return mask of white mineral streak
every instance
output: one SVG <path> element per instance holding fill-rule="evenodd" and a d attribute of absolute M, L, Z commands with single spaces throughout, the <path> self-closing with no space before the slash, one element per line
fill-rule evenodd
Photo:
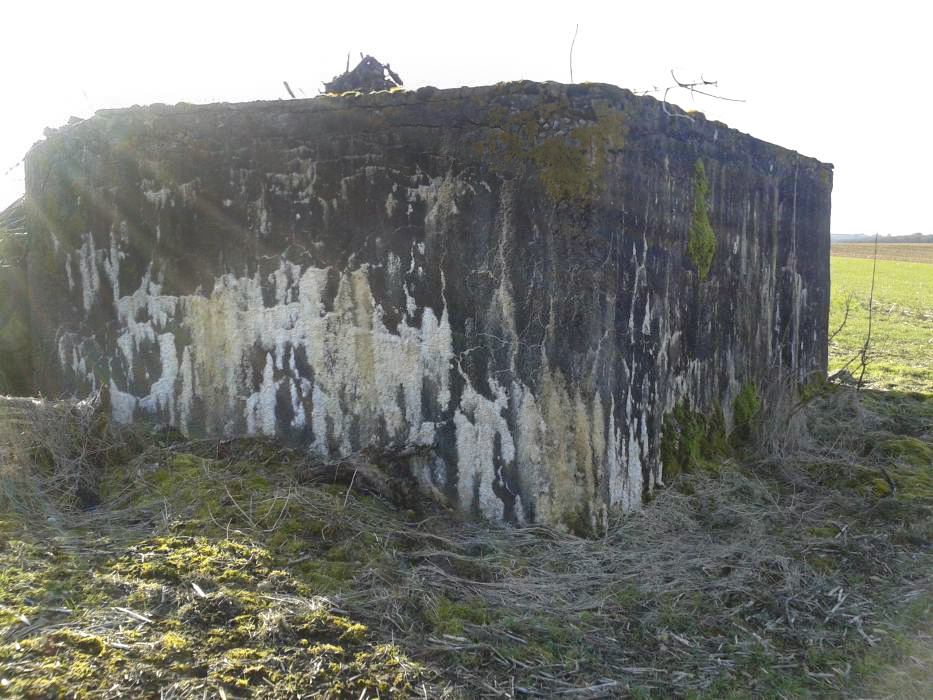
<path fill-rule="evenodd" d="M 373 301 L 367 266 L 341 274 L 331 309 L 323 300 L 331 270 L 304 268 L 284 261 L 267 279 L 273 288 L 274 305 L 265 305 L 259 278 L 227 275 L 216 280 L 211 296 L 166 296 L 148 271 L 135 293 L 119 298 L 115 306 L 122 331 L 116 342 L 129 379 L 141 351 L 157 352 L 161 368 L 145 396 L 137 397 L 110 381 L 114 419 L 129 423 L 137 411 L 162 415 L 187 432 L 196 397 L 217 426 L 237 411 L 249 433 L 273 435 L 281 428 L 277 407 L 284 399 L 292 406 L 291 428 L 311 427 L 313 442 L 310 448 L 323 454 L 345 452 L 381 438 L 395 443 L 431 444 L 437 427 L 422 414 L 422 392 L 430 391 L 441 408 L 449 407 L 453 343 L 446 307 L 438 317 L 433 308 L 409 308 L 393 334 L 384 326 L 382 308 Z M 612 503 L 630 509 L 640 500 L 642 434 L 622 435 L 612 408 L 607 423 L 602 402 L 569 390 L 563 376 L 545 370 L 536 394 L 517 380 L 507 388 L 491 380 L 494 398 L 484 397 L 467 381 L 459 406 L 453 408 L 461 504 L 495 520 L 503 517 L 503 503 L 492 489 L 502 466 L 515 463 L 526 499 L 531 498 L 539 518 L 554 521 L 574 513 L 581 502 L 594 503 L 602 474 L 609 474 Z M 264 359 L 258 385 L 254 385 L 249 363 L 258 350 Z M 191 342 L 179 351 L 171 324 L 187 331 Z M 59 343 L 62 357 L 76 373 L 87 374 L 80 359 L 65 360 L 66 341 Z M 507 315 L 511 308 L 506 295 L 497 298 L 498 312 Z M 304 377 L 298 373 L 297 352 L 310 369 Z M 523 500 L 516 493 L 516 517 L 522 519 Z M 391 260 L 391 274 L 400 274 L 400 262 Z M 420 329 L 410 319 L 416 310 L 421 316 Z M 593 511 L 594 525 L 605 516 Z"/>
<path fill-rule="evenodd" d="M 257 200 L 252 203 L 258 232 L 262 235 L 267 235 L 270 233 L 268 211 L 265 204 L 265 191 Z"/>
<path fill-rule="evenodd" d="M 253 393 L 246 401 L 246 421 L 248 434 L 263 434 L 269 436 L 274 436 L 276 432 L 276 403 L 277 385 L 274 379 L 274 362 L 272 354 L 267 353 L 263 376 L 263 380 L 257 392 Z"/>
<path fill-rule="evenodd" d="M 508 489 L 500 470 L 508 466 L 517 477 L 513 516 L 523 521 L 526 507 L 542 522 L 572 521 L 598 528 L 606 522 L 605 492 L 611 505 L 628 510 L 639 505 L 642 491 L 642 466 L 649 457 L 646 418 L 634 418 L 630 391 L 626 407 L 602 399 L 595 380 L 573 384 L 543 359 L 534 390 L 517 379 L 504 386 L 493 376 L 486 378 L 492 395 L 484 395 L 465 377 L 459 405 L 451 405 L 451 374 L 454 369 L 453 341 L 446 297 L 438 309 L 419 305 L 412 292 L 414 279 L 423 274 L 426 247 L 424 242 L 412 243 L 410 263 L 390 254 L 384 264 L 384 285 L 403 291 L 404 307 L 391 310 L 402 317 L 392 332 L 384 325 L 384 310 L 373 297 L 369 265 L 347 270 L 300 266 L 283 260 L 266 278 L 224 275 L 216 279 L 209 297 L 198 293 L 175 297 L 163 294 L 158 276 L 147 270 L 133 294 L 120 294 L 120 240 L 112 236 L 108 250 L 97 251 L 89 234 L 76 254 L 86 312 L 98 299 L 102 269 L 113 291 L 118 332 L 110 390 L 114 419 L 127 423 L 140 413 L 161 416 L 187 433 L 196 415 L 206 431 L 275 435 L 286 429 L 310 430 L 310 449 L 324 455 L 347 453 L 373 443 L 432 444 L 437 438 L 437 415 L 423 415 L 424 394 L 453 420 L 460 506 L 496 520 L 505 517 L 504 502 L 493 489 Z M 428 243 L 458 215 L 457 199 L 468 190 L 453 178 L 440 178 L 397 193 L 397 202 L 425 202 Z M 508 232 L 503 227 L 496 269 L 501 280 L 485 320 L 502 335 L 491 341 L 519 348 L 512 289 L 505 271 Z M 59 342 L 61 364 L 91 382 L 92 378 L 76 337 L 62 337 Z M 173 191 L 146 191 L 146 197 L 158 208 L 172 205 L 174 198 L 190 197 L 194 182 Z M 444 478 L 443 463 L 424 461 L 419 478 L 429 482 Z M 642 331 L 648 334 L 655 307 L 642 295 L 645 311 Z M 260 230 L 265 223 L 263 198 L 254 209 Z M 137 376 L 156 359 L 158 376 Z M 635 291 L 644 287 L 644 252 Z M 119 377 L 144 391 L 130 391 Z"/>
<path fill-rule="evenodd" d="M 624 510 L 628 510 L 632 507 L 628 504 L 628 481 L 622 471 L 620 458 L 621 446 L 621 435 L 616 426 L 614 402 L 610 409 L 608 428 L 608 435 L 606 463 L 607 467 L 607 482 L 610 504 L 617 504 Z"/>
<path fill-rule="evenodd" d="M 69 355 L 69 351 L 74 342 L 74 333 L 62 333 L 58 338 L 57 342 L 58 356 L 60 365 L 63 369 L 69 367 L 68 359 Z M 71 371 L 75 371 L 73 367 Z"/>
<path fill-rule="evenodd" d="M 181 383 L 180 393 L 178 398 L 179 424 L 182 430 L 187 434 L 187 428 L 190 424 L 194 393 L 194 385 L 193 368 L 190 347 L 185 346 L 180 369 Z"/>
<path fill-rule="evenodd" d="M 388 194 L 385 205 L 385 209 L 387 216 L 391 219 L 392 215 L 393 216 L 398 205 L 396 198 L 395 192 L 397 188 L 397 185 L 395 185 L 392 191 Z"/>
<path fill-rule="evenodd" d="M 159 343 L 163 374 L 167 366 L 177 372 L 177 357 L 173 362 L 162 355 L 162 348 L 168 349 L 167 340 L 162 340 L 160 333 L 174 316 L 178 298 L 160 294 L 161 286 L 151 281 L 151 272 L 147 271 L 142 280 L 140 286 L 131 296 L 115 297 L 116 314 L 122 330 L 116 341 L 121 352 L 127 377 L 131 380 L 135 379 L 134 364 L 140 350 Z M 155 383 L 149 395 L 140 399 L 140 404 L 147 407 L 168 407 L 174 416 L 174 386 L 169 386 L 167 377 L 163 375 Z M 190 414 L 189 406 L 180 413 Z M 171 348 L 174 357 L 174 338 L 173 338 Z M 114 281 L 114 289 L 118 291 L 118 283 Z"/>
<path fill-rule="evenodd" d="M 72 262 L 71 255 L 67 253 L 65 260 L 65 269 L 68 285 L 69 291 L 74 291 L 75 287 L 75 282 L 74 275 L 72 267 Z"/>
<path fill-rule="evenodd" d="M 267 281 L 273 286 L 274 305 L 268 306 L 264 302 L 259 277 L 240 278 L 227 274 L 216 281 L 211 297 L 163 295 L 148 271 L 136 292 L 115 302 L 121 333 L 116 340 L 128 379 L 143 379 L 132 375 L 136 359 L 142 350 L 158 352 L 162 373 L 151 382 L 147 396 L 136 398 L 118 387 L 113 413 L 118 420 L 130 421 L 136 408 L 150 413 L 160 413 L 186 431 L 197 395 L 207 416 L 218 418 L 239 413 L 248 432 L 274 435 L 280 426 L 275 412 L 282 391 L 292 407 L 291 427 L 304 428 L 310 422 L 314 438 L 313 448 L 323 453 L 351 450 L 351 425 L 358 431 L 357 439 L 364 444 L 386 433 L 389 441 L 400 443 L 433 441 L 434 427 L 422 417 L 422 391 L 430 390 L 443 408 L 450 402 L 450 361 L 452 357 L 452 337 L 446 308 L 439 319 L 432 308 L 410 309 L 421 313 L 420 329 L 407 317 L 398 325 L 397 332 L 388 331 L 382 320 L 383 309 L 373 301 L 368 266 L 342 274 L 332 309 L 327 310 L 322 299 L 330 273 L 329 269 L 305 268 L 284 261 Z M 260 384 L 253 387 L 249 360 L 258 349 L 265 357 Z M 181 352 L 180 361 L 174 333 L 165 330 L 172 325 L 187 329 L 192 341 Z M 299 374 L 296 353 L 301 352 L 314 381 Z M 76 360 L 66 363 L 64 342 L 60 348 L 63 363 L 84 375 Z"/>
<path fill-rule="evenodd" d="M 139 407 L 147 413 L 154 414 L 164 410 L 168 410 L 170 423 L 174 425 L 178 424 L 179 405 L 177 401 L 175 382 L 178 375 L 179 366 L 174 333 L 165 333 L 158 336 L 159 352 L 161 363 L 161 376 L 151 385 L 149 394 L 139 400 Z M 184 406 L 182 412 L 188 409 Z"/>
<path fill-rule="evenodd" d="M 82 244 L 78 252 L 78 257 L 79 270 L 82 281 L 82 299 L 85 312 L 90 310 L 97 296 L 100 286 L 100 280 L 97 262 L 97 254 L 91 234 L 87 233 L 82 238 Z"/>
<path fill-rule="evenodd" d="M 171 191 L 168 187 L 163 186 L 156 190 L 151 189 L 152 182 L 144 180 L 143 185 L 142 192 L 145 198 L 158 209 L 163 209 L 171 200 Z"/>
<path fill-rule="evenodd" d="M 110 380 L 110 394 L 112 410 L 112 415 L 115 421 L 122 423 L 128 423 L 132 421 L 135 410 L 139 400 L 133 395 L 118 388 L 112 378 Z"/>
<path fill-rule="evenodd" d="M 462 506 L 474 504 L 485 517 L 500 520 L 503 516 L 503 503 L 493 491 L 493 483 L 502 465 L 510 463 L 515 457 L 515 447 L 505 416 L 509 398 L 504 388 L 495 382 L 492 387 L 497 397 L 493 400 L 482 397 L 468 382 L 454 417 L 458 463 L 458 485 L 459 501 Z"/>
<path fill-rule="evenodd" d="M 120 299 L 119 286 L 119 280 L 120 260 L 124 255 L 119 249 L 115 235 L 111 231 L 109 257 L 103 259 L 102 265 L 107 276 L 111 284 L 112 292 L 112 299 Z"/>
<path fill-rule="evenodd" d="M 570 391 L 563 376 L 545 368 L 541 374 L 536 395 L 519 381 L 511 385 L 513 412 L 515 459 L 522 490 L 531 497 L 537 519 L 546 522 L 559 522 L 577 518 L 583 505 L 588 504 L 590 509 L 588 525 L 597 528 L 604 525 L 606 516 L 598 493 L 607 478 L 612 506 L 638 505 L 641 497 L 641 464 L 637 464 L 637 474 L 633 476 L 620 460 L 619 437 L 612 409 L 607 426 L 604 406 L 598 394 L 588 401 L 579 390 Z M 625 501 L 629 492 L 637 494 L 637 498 Z"/>

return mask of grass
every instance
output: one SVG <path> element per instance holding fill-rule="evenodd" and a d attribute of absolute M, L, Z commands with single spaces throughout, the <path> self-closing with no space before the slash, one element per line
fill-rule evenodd
<path fill-rule="evenodd" d="M 919 395 L 828 386 L 816 394 L 804 412 L 810 438 L 791 459 L 747 461 L 682 475 L 638 513 L 616 517 L 604 537 L 589 540 L 545 527 L 506 528 L 463 521 L 451 512 L 426 505 L 416 514 L 344 485 L 306 482 L 311 465 L 303 454 L 260 440 L 181 442 L 104 430 L 92 419 L 58 432 L 74 438 L 74 454 L 63 441 L 37 464 L 29 461 L 38 440 L 22 437 L 43 420 L 70 420 L 74 413 L 32 404 L 30 418 L 3 435 L 0 464 L 20 475 L 0 482 L 0 695 L 28 698 L 51 697 L 384 697 L 839 697 L 899 677 L 911 689 L 925 682 L 911 658 L 923 653 L 923 629 L 906 625 L 905 615 L 922 621 L 931 597 L 929 541 L 933 538 L 933 481 L 929 461 L 933 400 Z M 85 509 L 63 470 L 97 465 L 99 505 Z M 58 474 L 54 499 L 35 498 L 48 470 Z M 80 463 L 73 455 L 97 455 Z"/>
<path fill-rule="evenodd" d="M 878 245 L 879 257 L 877 267 L 873 307 L 872 334 L 865 377 L 869 385 L 878 388 L 895 388 L 933 393 L 933 266 L 928 262 L 907 262 L 885 258 L 899 255 L 900 244 Z M 868 305 L 872 276 L 872 260 L 837 255 L 838 249 L 854 247 L 837 245 L 831 260 L 832 296 L 830 319 L 830 333 L 843 326 L 830 343 L 830 373 L 837 371 L 859 353 L 868 333 Z M 848 365 L 848 370 L 857 375 L 858 360 Z M 849 314 L 846 320 L 846 301 L 849 300 Z M 927 249 L 922 244 L 908 247 Z M 929 257 L 933 260 L 933 246 L 926 246 L 932 249 Z"/>
<path fill-rule="evenodd" d="M 853 688 L 853 695 L 868 698 L 929 698 L 933 684 L 933 597 L 926 595 L 906 603 L 896 619 L 896 626 L 876 648 L 859 661 L 860 680 Z"/>

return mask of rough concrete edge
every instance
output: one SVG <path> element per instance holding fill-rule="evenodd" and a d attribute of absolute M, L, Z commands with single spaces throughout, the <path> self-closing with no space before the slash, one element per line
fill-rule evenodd
<path fill-rule="evenodd" d="M 377 109 L 391 107 L 402 107 L 430 102 L 451 102 L 484 96 L 495 97 L 524 94 L 531 95 L 542 94 L 545 90 L 575 96 L 590 94 L 594 96 L 612 95 L 634 103 L 655 104 L 657 109 L 661 109 L 662 101 L 650 95 L 637 95 L 628 89 L 606 83 L 587 83 L 569 84 L 552 81 L 541 82 L 522 80 L 483 86 L 450 88 L 443 89 L 427 86 L 413 90 L 385 91 L 367 94 L 338 96 L 323 94 L 312 98 L 264 100 L 197 104 L 182 102 L 172 105 L 157 103 L 99 110 L 91 117 L 72 124 L 46 129 L 46 139 L 35 143 L 28 152 L 45 143 L 49 136 L 68 133 L 96 120 L 148 113 L 154 116 L 185 115 L 201 113 L 222 113 L 234 111 L 249 111 L 287 113 L 336 112 L 360 109 Z M 812 167 L 832 172 L 833 165 L 783 146 L 769 142 L 715 120 L 710 120 L 701 112 L 687 112 L 675 104 L 667 103 L 667 109 L 675 116 L 667 117 L 673 121 L 678 116 L 689 117 L 691 121 L 686 123 L 696 130 L 723 129 L 740 139 L 753 141 L 774 149 L 783 154 L 794 156 Z"/>

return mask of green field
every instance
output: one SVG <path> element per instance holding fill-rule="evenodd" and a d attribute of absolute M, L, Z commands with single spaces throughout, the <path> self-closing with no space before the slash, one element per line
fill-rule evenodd
<path fill-rule="evenodd" d="M 878 259 L 876 272 L 871 333 L 865 375 L 866 385 L 884 389 L 892 388 L 933 393 L 933 263 Z M 832 298 L 830 317 L 830 334 L 843 327 L 830 341 L 829 356 L 830 373 L 837 371 L 859 353 L 868 335 L 869 319 L 869 301 L 872 279 L 872 260 L 842 256 L 835 245 L 831 260 Z M 896 253 L 895 246 L 879 246 L 879 258 Z M 858 378 L 860 371 L 857 359 L 847 367 Z M 844 323 L 847 299 L 850 299 L 848 317 Z"/>

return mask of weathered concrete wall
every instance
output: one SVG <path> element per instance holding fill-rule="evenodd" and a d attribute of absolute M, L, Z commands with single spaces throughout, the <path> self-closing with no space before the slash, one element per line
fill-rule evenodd
<path fill-rule="evenodd" d="M 726 414 L 743 383 L 826 370 L 831 167 L 744 135 L 719 123 L 666 116 L 658 102 L 609 86 L 518 83 L 492 87 L 231 105 L 152 107 L 109 111 L 50 135 L 27 158 L 27 204 L 31 242 L 29 269 L 37 381 L 45 395 L 71 394 L 109 385 L 116 419 L 169 421 L 192 435 L 258 433 L 298 441 L 323 454 L 342 454 L 370 444 L 434 444 L 436 457 L 419 460 L 412 469 L 465 509 L 497 520 L 563 522 L 577 529 L 599 528 L 610 507 L 632 508 L 658 484 L 662 417 L 680 401 L 702 411 L 720 405 Z"/>
<path fill-rule="evenodd" d="M 34 392 L 29 323 L 29 305 L 26 278 L 26 239 L 24 206 L 21 199 L 0 213 L 0 394 L 26 395 Z"/>

